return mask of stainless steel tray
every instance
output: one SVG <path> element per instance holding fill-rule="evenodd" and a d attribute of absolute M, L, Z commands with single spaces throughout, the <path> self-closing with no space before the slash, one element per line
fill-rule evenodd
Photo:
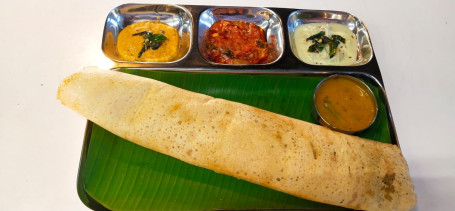
<path fill-rule="evenodd" d="M 358 77 L 379 87 L 379 98 L 384 102 L 387 115 L 389 131 L 392 144 L 398 145 L 398 139 L 389 106 L 381 74 L 366 27 L 359 19 L 349 13 L 334 11 L 312 11 L 288 8 L 217 7 L 211 6 L 125 4 L 113 9 L 107 17 L 102 40 L 102 50 L 114 63 L 113 69 L 130 68 L 154 71 L 178 71 L 202 73 L 213 73 L 282 75 L 306 76 L 311 75 L 328 76 L 332 74 L 346 74 Z M 224 15 L 230 18 L 236 18 L 247 21 L 248 18 L 253 18 L 271 34 L 282 40 L 277 47 L 281 52 L 280 56 L 275 62 L 264 65 L 223 65 L 207 61 L 201 53 L 199 43 L 201 39 L 201 35 L 217 17 L 212 13 L 215 8 L 226 8 L 231 9 L 240 8 L 245 9 L 246 13 L 241 15 L 236 14 Z M 352 28 L 358 35 L 360 45 L 358 62 L 352 66 L 319 66 L 306 64 L 296 57 L 293 51 L 292 33 L 295 27 L 308 21 L 310 16 L 301 15 L 306 12 L 310 12 L 312 16 L 320 19 L 322 14 L 331 14 L 334 21 L 357 24 L 358 27 Z M 115 39 L 121 29 L 132 22 L 146 20 L 155 20 L 158 16 L 161 20 L 179 29 L 179 34 L 190 34 L 184 38 L 189 45 L 182 57 L 170 62 L 158 63 L 144 63 L 121 61 L 118 56 L 115 49 Z M 93 125 L 89 120 L 87 126 L 78 178 L 78 192 L 81 199 L 89 208 L 99 210 L 107 210 L 104 206 L 100 204 L 86 193 L 83 175 L 85 170 L 85 163 L 90 144 L 90 136 Z"/>

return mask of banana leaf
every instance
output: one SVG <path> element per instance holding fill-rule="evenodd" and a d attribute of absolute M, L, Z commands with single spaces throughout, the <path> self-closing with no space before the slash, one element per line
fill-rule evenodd
<path fill-rule="evenodd" d="M 343 210 L 343 208 L 302 199 L 235 178 L 185 163 L 181 161 L 134 144 L 112 134 L 94 123 L 88 122 L 82 154 L 78 178 L 78 192 L 82 202 L 90 208 L 97 210 L 224 210 L 278 209 Z M 155 79 L 192 91 L 246 104 L 295 118 L 315 123 L 315 119 L 312 115 L 313 103 L 313 93 L 318 83 L 329 75 L 308 75 L 304 74 L 286 75 L 261 75 L 175 72 L 167 71 L 156 71 L 132 69 L 120 69 L 120 71 Z M 378 115 L 374 124 L 368 129 L 357 135 L 366 138 L 387 143 L 393 143 L 389 118 L 383 90 L 371 81 L 368 84 L 375 94 L 379 107 Z"/>

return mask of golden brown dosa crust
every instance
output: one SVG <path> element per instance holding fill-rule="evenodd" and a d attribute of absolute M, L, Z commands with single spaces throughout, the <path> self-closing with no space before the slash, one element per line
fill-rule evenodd
<path fill-rule="evenodd" d="M 70 107 L 97 124 L 117 135 L 142 146 L 168 155 L 194 165 L 239 178 L 296 196 L 316 201 L 355 209 L 370 210 L 409 210 L 416 206 L 416 198 L 406 162 L 397 146 L 373 141 L 332 131 L 323 127 L 242 104 L 191 92 L 154 80 L 118 72 L 88 68 L 83 71 L 75 74 L 64 81 L 59 88 L 58 97 L 64 105 Z"/>

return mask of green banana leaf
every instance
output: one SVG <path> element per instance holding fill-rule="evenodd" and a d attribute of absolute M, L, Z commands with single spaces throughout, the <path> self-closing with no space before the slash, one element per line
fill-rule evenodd
<path fill-rule="evenodd" d="M 234 210 L 261 209 L 299 209 L 322 210 L 344 210 L 342 208 L 315 202 L 299 198 L 225 175 L 191 165 L 170 157 L 139 146 L 114 135 L 97 125 L 89 122 L 82 155 L 78 179 L 78 192 L 82 201 L 90 208 L 98 210 Z M 329 75 L 306 75 L 302 74 L 288 75 L 259 75 L 178 72 L 162 71 L 151 71 L 132 69 L 121 69 L 121 71 L 155 79 L 192 91 L 206 94 L 215 97 L 239 102 L 288 116 L 315 123 L 312 113 L 313 106 L 312 101 L 313 93 L 318 83 Z M 372 83 L 368 83 L 378 99 L 379 111 L 375 123 L 368 129 L 358 135 L 365 138 L 387 143 L 391 143 L 390 124 L 382 89 Z"/>

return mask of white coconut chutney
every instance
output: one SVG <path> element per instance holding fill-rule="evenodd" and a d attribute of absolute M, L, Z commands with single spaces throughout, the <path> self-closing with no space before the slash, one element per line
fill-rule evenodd
<path fill-rule="evenodd" d="M 297 57 L 304 62 L 308 64 L 319 65 L 349 66 L 355 63 L 358 49 L 357 45 L 358 43 L 355 35 L 350 29 L 345 26 L 341 24 L 333 23 L 312 23 L 298 26 L 294 33 L 295 42 L 297 53 Z M 311 40 L 306 40 L 307 38 L 320 32 L 324 31 L 326 36 L 330 37 L 333 35 L 337 35 L 341 36 L 345 39 L 345 43 L 339 43 L 336 54 L 330 59 L 329 52 L 329 46 L 325 47 L 323 51 L 317 52 L 309 52 L 308 49 L 314 42 Z"/>

